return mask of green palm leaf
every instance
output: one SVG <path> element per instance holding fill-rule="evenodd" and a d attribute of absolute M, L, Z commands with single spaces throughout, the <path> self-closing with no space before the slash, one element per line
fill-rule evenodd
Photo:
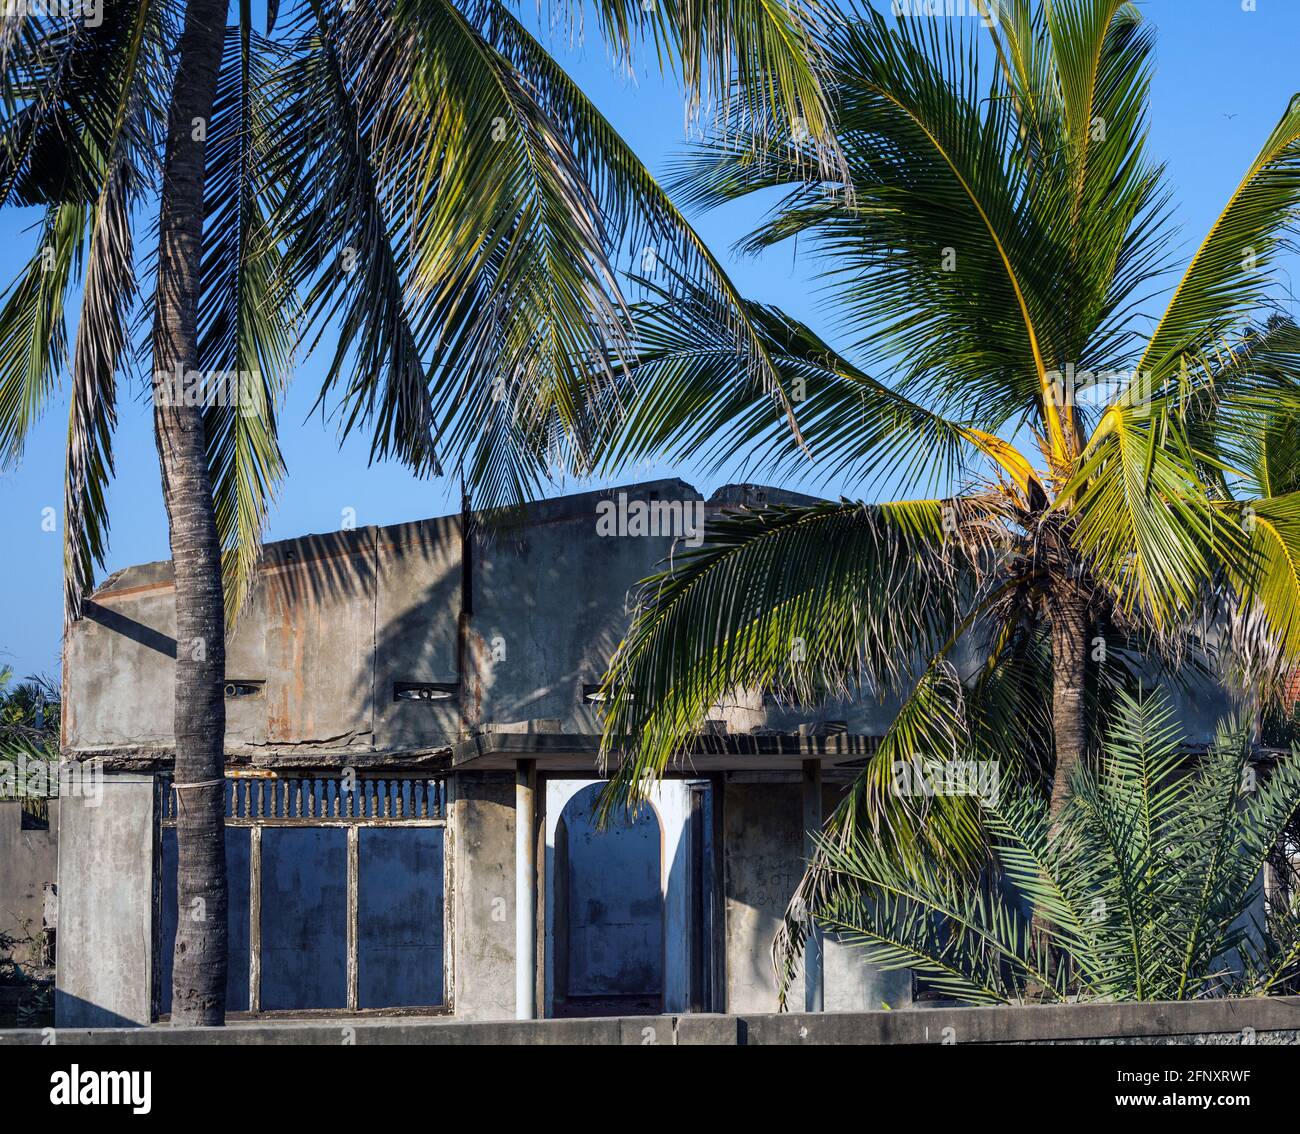
<path fill-rule="evenodd" d="M 200 317 L 199 370 L 221 376 L 222 388 L 204 410 L 218 533 L 223 547 L 227 621 L 233 623 L 244 603 L 260 556 L 261 538 L 272 498 L 285 470 L 276 433 L 276 415 L 289 374 L 295 336 L 295 309 L 273 223 L 281 213 L 280 186 L 268 182 L 275 129 L 276 57 L 270 44 L 253 30 L 245 2 L 239 25 L 230 29 L 205 151 L 209 165 L 204 186 L 207 197 Z"/>

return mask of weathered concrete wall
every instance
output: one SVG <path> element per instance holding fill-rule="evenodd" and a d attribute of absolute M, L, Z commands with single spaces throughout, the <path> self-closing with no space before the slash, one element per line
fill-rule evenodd
<path fill-rule="evenodd" d="M 910 971 L 885 971 L 867 962 L 862 949 L 835 937 L 826 937 L 823 942 L 824 988 L 824 1007 L 827 1012 L 861 1012 L 907 1008 L 912 1002 L 912 975 Z"/>
<path fill-rule="evenodd" d="M 485 724 L 508 725 L 541 719 L 558 720 L 564 732 L 599 732 L 597 708 L 583 699 L 583 686 L 597 684 L 627 626 L 638 583 L 668 558 L 676 544 L 693 542 L 692 525 L 728 506 L 808 499 L 754 486 L 731 486 L 709 501 L 677 479 L 539 501 L 523 511 L 475 515 L 473 539 L 464 541 L 460 516 L 323 534 L 269 544 L 251 598 L 227 644 L 227 680 L 253 684 L 256 693 L 228 698 L 227 750 L 258 761 L 302 764 L 365 762 L 366 755 L 438 749 Z M 142 762 L 171 743 L 172 677 L 176 652 L 195 645 L 175 641 L 172 573 L 168 562 L 126 568 L 105 581 L 69 633 L 65 658 L 65 744 L 75 752 L 107 748 L 131 750 Z M 752 694 L 732 698 L 712 714 L 742 733 L 761 728 L 792 730 L 815 716 Z M 893 710 L 869 698 L 820 707 L 815 719 L 845 721 L 850 732 L 880 732 Z M 646 535 L 632 524 L 610 531 L 610 507 L 663 508 L 681 519 Z M 460 700 L 395 701 L 394 682 L 462 683 Z M 468 607 L 462 651 L 458 626 L 464 601 Z M 462 576 L 465 556 L 473 564 L 467 587 Z"/>
<path fill-rule="evenodd" d="M 48 830 L 22 830 L 22 802 L 17 800 L 0 800 L 0 933 L 14 939 L 13 958 L 20 962 L 36 959 L 38 937 L 42 931 L 45 901 L 45 885 L 57 881 L 59 802 L 54 799 L 49 800 Z"/>
<path fill-rule="evenodd" d="M 237 1024 L 223 1028 L 59 1029 L 58 1044 L 144 1045 L 155 1044 L 297 1044 L 337 1046 L 343 1025 L 355 1044 L 442 1045 L 547 1045 L 678 1044 L 685 1045 L 974 1044 L 1293 1045 L 1299 1043 L 1300 998 L 1252 998 L 1171 1003 L 1130 1003 L 1024 1007 L 929 1009 L 862 1013 L 693 1015 L 470 1023 L 446 1018 L 307 1021 Z M 47 1038 L 38 1030 L 0 1031 L 0 1046 L 43 1043 Z"/>
<path fill-rule="evenodd" d="M 461 774 L 456 777 L 452 804 L 453 884 L 454 1009 L 457 1016 L 467 1020 L 513 1019 L 515 1008 L 515 836 L 514 781 L 508 774 Z"/>
<path fill-rule="evenodd" d="M 60 918 L 55 1010 L 58 1026 L 95 1027 L 149 1023 L 150 1019 L 154 936 L 153 870 L 155 827 L 154 781 L 152 776 L 128 774 L 104 775 L 101 799 L 69 797 L 60 801 L 59 882 Z"/>
<path fill-rule="evenodd" d="M 157 563 L 134 567 L 110 578 L 85 606 L 85 616 L 70 627 L 65 635 L 62 722 L 64 743 L 74 748 L 150 746 L 171 742 L 173 661 L 176 655 L 174 599 L 170 563 Z"/>
<path fill-rule="evenodd" d="M 727 1011 L 736 1013 L 777 1011 L 778 991 L 770 950 L 792 896 L 805 868 L 801 785 L 793 782 L 726 782 L 724 794 L 724 841 L 726 929 Z M 824 1009 L 828 1012 L 853 1012 L 906 1007 L 911 1003 L 911 978 L 909 972 L 884 972 L 864 961 L 861 950 L 830 937 L 823 944 Z M 797 980 L 789 996 L 790 1008 L 803 1007 L 805 990 L 802 980 Z M 824 791 L 824 815 L 835 805 L 838 789 L 828 784 Z"/>
<path fill-rule="evenodd" d="M 666 480 L 620 489 L 585 493 L 537 503 L 516 517 L 504 516 L 480 529 L 474 548 L 474 629 L 482 681 L 481 720 L 501 723 L 543 718 L 558 719 L 564 732 L 599 732 L 597 710 L 582 699 L 582 685 L 600 682 L 613 651 L 626 629 L 638 584 L 669 556 L 675 543 L 670 534 L 639 534 L 636 525 L 607 524 L 620 501 L 678 509 L 679 516 L 693 515 L 705 505 L 700 494 L 680 480 Z"/>
<path fill-rule="evenodd" d="M 376 745 L 383 750 L 444 744 L 461 735 L 460 705 L 456 701 L 400 702 L 393 700 L 394 682 L 458 682 L 458 616 L 461 600 L 461 522 L 458 516 L 379 529 L 376 534 L 378 573 L 376 594 L 374 692 L 376 712 Z"/>
<path fill-rule="evenodd" d="M 372 747 L 374 724 L 375 529 L 366 529 L 268 544 L 256 586 L 227 644 L 227 681 L 262 684 L 254 695 L 227 698 L 227 747 L 252 751 L 271 746 L 346 750 Z M 170 744 L 175 652 L 196 646 L 175 641 L 173 584 L 169 562 L 129 568 L 111 577 L 92 598 L 85 615 L 68 631 L 65 658 L 64 742 L 70 749 L 135 748 L 145 751 Z"/>
<path fill-rule="evenodd" d="M 775 1011 L 778 1005 L 776 981 L 769 952 L 787 905 L 803 872 L 803 836 L 801 816 L 801 786 L 796 783 L 726 783 L 723 793 L 724 880 L 726 943 L 726 1011 L 734 1013 Z M 793 999 L 802 1004 L 802 982 Z"/>

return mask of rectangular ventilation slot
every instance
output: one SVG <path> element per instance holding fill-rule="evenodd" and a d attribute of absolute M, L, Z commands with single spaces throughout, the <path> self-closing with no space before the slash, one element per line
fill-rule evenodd
<path fill-rule="evenodd" d="M 601 684 L 583 684 L 582 689 L 582 699 L 584 703 L 597 704 L 603 704 L 607 699 Z M 636 700 L 635 692 L 630 692 L 626 695 L 628 700 Z"/>
<path fill-rule="evenodd" d="M 257 698 L 263 694 L 265 682 L 262 680 L 230 679 L 225 682 L 224 689 L 224 695 L 227 700 L 242 698 Z"/>
<path fill-rule="evenodd" d="M 449 701 L 457 699 L 459 692 L 459 685 L 455 683 L 429 682 L 395 682 L 393 696 L 395 702 L 411 701 L 418 702 L 430 702 Z"/>

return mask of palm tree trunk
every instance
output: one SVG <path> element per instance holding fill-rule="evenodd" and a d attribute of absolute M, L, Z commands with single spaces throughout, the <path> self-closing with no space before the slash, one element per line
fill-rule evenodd
<path fill-rule="evenodd" d="M 1085 683 L 1088 643 L 1088 604 L 1086 598 L 1068 581 L 1058 585 L 1053 592 L 1051 610 L 1051 635 L 1053 678 L 1053 718 L 1055 745 L 1055 766 L 1050 806 L 1051 824 L 1055 827 L 1069 794 L 1073 771 L 1084 756 L 1086 743 Z"/>
<path fill-rule="evenodd" d="M 178 376 L 198 369 L 198 308 L 205 172 L 202 136 L 195 123 L 210 121 L 225 30 L 227 0 L 191 0 L 186 11 L 170 113 L 159 224 L 159 254 L 154 351 L 154 418 L 175 577 L 176 653 L 174 707 L 178 920 L 173 971 L 172 1022 L 178 1024 L 224 1024 L 227 959 L 227 894 L 224 830 L 224 610 L 220 548 L 207 461 L 202 408 L 177 397 Z"/>
<path fill-rule="evenodd" d="M 1055 744 L 1055 763 L 1049 809 L 1049 831 L 1056 832 L 1069 793 L 1073 771 L 1084 757 L 1086 744 L 1086 724 L 1084 688 L 1089 629 L 1087 600 L 1068 579 L 1057 583 L 1051 594 L 1050 604 L 1053 681 L 1053 725 Z M 1031 915 L 1030 930 L 1034 942 L 1045 944 L 1054 938 L 1054 925 L 1036 908 Z M 1060 971 L 1060 955 L 1050 953 L 1045 959 L 1045 971 L 1050 981 L 1068 983 L 1069 973 Z M 1037 981 L 1031 981 L 1024 992 L 1030 1002 L 1053 998 Z"/>

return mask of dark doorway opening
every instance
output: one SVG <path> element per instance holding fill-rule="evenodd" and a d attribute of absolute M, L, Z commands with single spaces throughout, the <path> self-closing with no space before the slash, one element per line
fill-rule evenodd
<path fill-rule="evenodd" d="M 561 1017 L 657 1014 L 663 1010 L 664 970 L 663 831 L 654 807 L 644 806 L 635 818 L 619 818 L 600 830 L 595 813 L 603 785 L 592 783 L 570 799 L 558 820 L 555 844 L 554 1016 Z"/>

